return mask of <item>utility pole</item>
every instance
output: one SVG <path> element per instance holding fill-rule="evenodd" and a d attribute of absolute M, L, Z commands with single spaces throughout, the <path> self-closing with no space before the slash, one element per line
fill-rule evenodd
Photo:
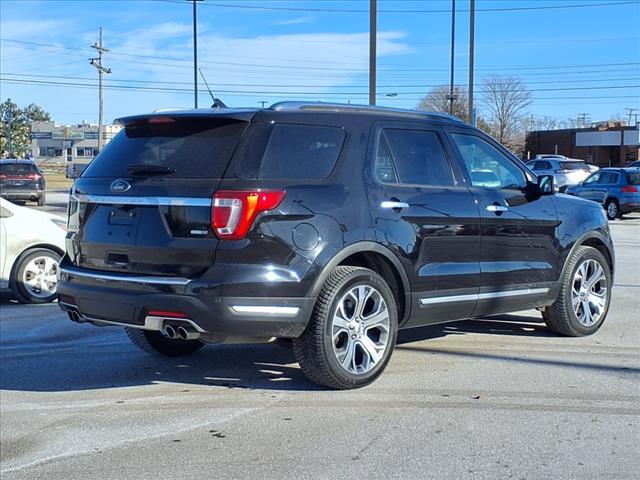
<path fill-rule="evenodd" d="M 198 68 L 197 45 L 197 2 L 202 0 L 186 0 L 192 2 L 193 6 L 193 67 L 194 89 L 194 108 L 198 109 Z"/>
<path fill-rule="evenodd" d="M 628 113 L 628 121 L 627 125 L 630 126 L 631 126 L 631 119 L 634 115 L 634 112 L 638 110 L 637 108 L 625 108 L 625 109 Z"/>
<path fill-rule="evenodd" d="M 451 52 L 450 79 L 450 91 L 448 101 L 449 99 L 449 113 L 453 116 L 454 104 L 454 67 L 455 45 L 455 0 L 452 0 L 452 10 L 451 41 Z"/>
<path fill-rule="evenodd" d="M 261 105 L 261 109 L 264 110 L 265 106 L 265 104 L 268 102 L 264 101 L 259 101 L 258 103 L 262 104 Z"/>
<path fill-rule="evenodd" d="M 469 20 L 470 24 L 469 65 L 469 74 L 468 97 L 468 108 L 469 122 L 471 125 L 476 126 L 477 122 L 476 116 L 474 110 L 473 98 L 474 90 L 474 54 L 475 38 L 474 40 L 475 32 L 475 0 L 470 0 L 470 15 Z"/>
<path fill-rule="evenodd" d="M 102 151 L 103 141 L 103 73 L 111 73 L 111 69 L 104 67 L 102 62 L 104 53 L 110 51 L 103 46 L 103 41 L 102 28 L 99 29 L 99 43 L 95 43 L 91 46 L 98 51 L 98 58 L 94 58 L 90 59 L 90 64 L 94 66 L 98 70 L 99 88 L 99 109 L 98 132 L 98 152 Z"/>
<path fill-rule="evenodd" d="M 578 118 L 577 120 L 578 126 L 584 128 L 587 123 L 587 117 L 590 115 L 587 113 L 580 113 L 579 115 L 578 113 Z"/>
<path fill-rule="evenodd" d="M 369 105 L 376 105 L 376 73 L 377 39 L 377 0 L 370 0 L 370 21 L 369 44 Z"/>

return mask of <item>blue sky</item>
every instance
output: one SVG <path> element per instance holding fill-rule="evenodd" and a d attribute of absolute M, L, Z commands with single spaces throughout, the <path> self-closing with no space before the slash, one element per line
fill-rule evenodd
<path fill-rule="evenodd" d="M 111 49 L 104 62 L 113 72 L 105 77 L 105 122 L 120 116 L 165 107 L 192 107 L 192 4 L 181 0 L 40 1 L 4 0 L 0 4 L 0 86 L 2 99 L 10 98 L 22 105 L 34 102 L 46 108 L 60 124 L 97 120 L 97 74 L 87 60 L 96 54 L 89 46 L 97 40 L 99 27 L 103 27 L 105 45 Z M 634 0 L 476 0 L 476 99 L 482 100 L 482 79 L 491 74 L 519 76 L 535 98 L 528 111 L 537 117 L 575 118 L 579 113 L 589 113 L 592 121 L 606 119 L 618 113 L 624 116 L 626 107 L 640 108 L 640 1 Z M 231 106 L 258 106 L 260 101 L 269 103 L 286 99 L 367 102 L 368 42 L 368 0 L 338 1 L 272 0 L 206 0 L 198 5 L 200 66 L 215 94 Z M 434 86 L 449 83 L 451 0 L 378 0 L 378 104 L 411 108 Z M 466 85 L 468 77 L 468 0 L 457 0 L 456 84 Z M 210 104 L 209 95 L 203 90 L 199 97 L 201 107 Z"/>

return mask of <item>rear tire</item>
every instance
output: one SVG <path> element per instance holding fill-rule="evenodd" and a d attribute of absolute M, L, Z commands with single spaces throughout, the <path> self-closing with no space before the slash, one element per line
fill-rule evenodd
<path fill-rule="evenodd" d="M 605 207 L 606 215 L 609 220 L 614 220 L 622 217 L 621 211 L 617 200 L 613 199 L 610 199 L 606 202 Z"/>
<path fill-rule="evenodd" d="M 40 206 L 45 206 L 46 204 L 46 195 L 47 194 L 43 193 L 42 194 L 37 200 L 37 205 Z"/>
<path fill-rule="evenodd" d="M 335 268 L 324 284 L 317 300 L 309 323 L 301 336 L 293 340 L 294 354 L 304 374 L 314 383 L 337 389 L 352 389 L 370 384 L 381 374 L 391 357 L 397 337 L 398 314 L 395 299 L 391 290 L 383 278 L 372 270 L 349 266 L 340 266 Z"/>
<path fill-rule="evenodd" d="M 143 330 L 134 328 L 125 327 L 125 330 L 132 343 L 145 352 L 155 355 L 169 357 L 178 357 L 192 354 L 204 346 L 203 343 L 197 340 L 185 340 L 171 339 L 166 337 L 159 332 Z"/>
<path fill-rule="evenodd" d="M 569 260 L 566 268 L 562 275 L 560 292 L 556 301 L 543 312 L 543 317 L 548 327 L 555 332 L 565 336 L 578 337 L 593 334 L 602 326 L 609 309 L 611 294 L 611 270 L 605 257 L 595 248 L 580 245 Z"/>

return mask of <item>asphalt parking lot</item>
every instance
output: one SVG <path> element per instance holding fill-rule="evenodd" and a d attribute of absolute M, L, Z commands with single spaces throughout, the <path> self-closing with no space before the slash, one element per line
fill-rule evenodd
<path fill-rule="evenodd" d="M 8 295 L 0 298 L 0 359 L 1 475 L 3 479 L 180 478 L 315 479 L 332 478 L 607 479 L 638 478 L 640 465 L 640 214 L 611 222 L 616 247 L 617 267 L 611 311 L 603 328 L 593 337 L 574 339 L 551 335 L 535 310 L 402 332 L 391 365 L 377 382 L 362 390 L 344 392 L 324 391 L 307 382 L 288 348 L 278 344 L 208 346 L 189 358 L 169 359 L 148 356 L 132 346 L 121 329 L 72 324 L 55 304 L 42 306 L 17 305 Z M 62 213 L 65 209 L 50 195 L 47 210 Z"/>

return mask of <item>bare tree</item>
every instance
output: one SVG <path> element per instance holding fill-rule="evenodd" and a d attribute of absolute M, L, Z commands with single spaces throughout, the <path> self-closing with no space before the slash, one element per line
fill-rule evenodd
<path fill-rule="evenodd" d="M 421 100 L 417 107 L 418 109 L 428 111 L 443 113 L 450 113 L 449 86 L 443 85 L 434 88 L 425 96 Z M 467 112 L 468 100 L 467 92 L 463 87 L 454 86 L 453 115 L 465 121 L 468 121 L 468 110 Z"/>
<path fill-rule="evenodd" d="M 519 126 L 522 125 L 521 119 L 527 106 L 532 102 L 531 94 L 519 78 L 511 76 L 490 76 L 485 79 L 483 90 L 484 104 L 489 114 L 488 119 L 494 134 L 501 143 L 512 144 L 517 141 L 523 132 L 519 132 Z"/>

